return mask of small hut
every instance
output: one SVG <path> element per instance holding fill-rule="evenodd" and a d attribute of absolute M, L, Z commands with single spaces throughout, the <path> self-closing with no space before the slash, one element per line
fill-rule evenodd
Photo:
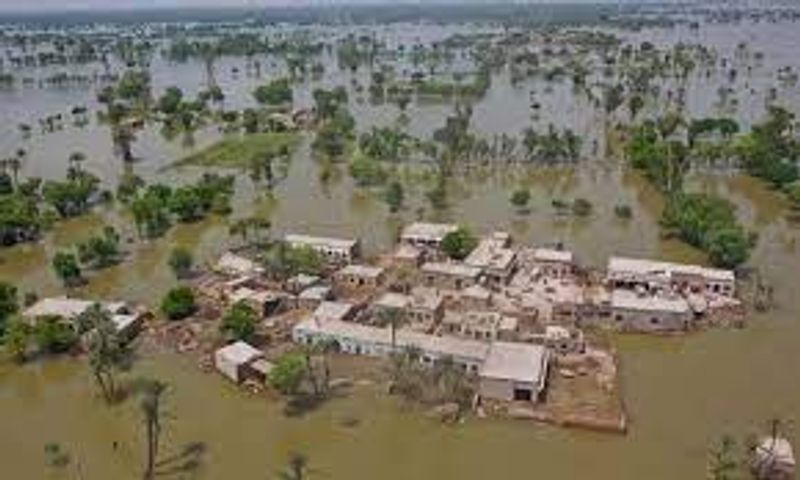
<path fill-rule="evenodd" d="M 214 361 L 216 368 L 226 377 L 238 384 L 249 378 L 254 378 L 263 381 L 265 380 L 262 370 L 266 370 L 260 361 L 264 358 L 263 352 L 242 341 L 238 341 L 234 343 L 221 348 L 215 352 Z"/>

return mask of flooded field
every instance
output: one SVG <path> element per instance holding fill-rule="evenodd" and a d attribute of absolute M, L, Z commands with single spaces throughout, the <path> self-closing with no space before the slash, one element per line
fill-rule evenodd
<path fill-rule="evenodd" d="M 630 425 L 627 436 L 592 434 L 521 422 L 469 419 L 464 425 L 444 427 L 406 409 L 371 385 L 357 386 L 352 394 L 302 418 L 285 418 L 278 403 L 249 397 L 216 375 L 205 374 L 185 358 L 161 354 L 139 360 L 134 373 L 155 375 L 169 382 L 164 447 L 167 456 L 189 442 L 204 442 L 206 450 L 197 470 L 172 472 L 176 478 L 267 478 L 284 465 L 290 450 L 307 453 L 314 478 L 351 479 L 485 479 L 496 475 L 605 480 L 703 478 L 710 445 L 726 432 L 740 437 L 763 428 L 765 420 L 777 416 L 787 420 L 790 440 L 800 442 L 800 379 L 792 370 L 800 342 L 800 299 L 798 289 L 800 227 L 788 220 L 787 199 L 755 179 L 728 172 L 692 171 L 687 178 L 689 190 L 717 192 L 735 203 L 740 221 L 760 235 L 750 261 L 775 287 L 776 309 L 748 319 L 747 329 L 696 333 L 684 338 L 615 337 Z M 574 166 L 477 168 L 449 180 L 450 204 L 440 212 L 426 208 L 425 183 L 408 182 L 404 209 L 392 215 L 376 193 L 356 186 L 344 164 L 329 183 L 320 181 L 320 165 L 311 154 L 312 133 L 303 132 L 286 176 L 268 196 L 238 171 L 233 217 L 260 213 L 272 220 L 272 235 L 294 232 L 361 238 L 370 256 L 392 247 L 399 226 L 420 217 L 469 224 L 475 231 L 509 230 L 518 244 L 565 244 L 586 264 L 601 267 L 611 254 L 704 263 L 703 253 L 675 239 L 661 238 L 658 222 L 664 200 L 659 191 L 615 155 L 603 155 L 606 136 L 602 110 L 574 91 L 568 82 L 545 85 L 539 78 L 512 85 L 507 69 L 493 74 L 491 90 L 473 105 L 473 127 L 480 135 L 519 134 L 528 124 L 568 126 L 584 137 L 584 160 Z M 136 400 L 107 408 L 94 392 L 85 364 L 74 360 L 46 360 L 22 365 L 0 364 L 0 455 L 7 478 L 137 478 L 141 472 L 142 428 Z M 127 261 L 96 273 L 74 293 L 93 298 L 122 298 L 156 307 L 164 291 L 176 283 L 166 261 L 173 245 L 190 246 L 199 261 L 208 262 L 238 242 L 228 234 L 228 220 L 216 217 L 174 227 L 162 238 L 139 242 L 128 213 L 108 205 L 88 215 L 58 223 L 41 241 L 0 249 L 0 279 L 43 295 L 63 292 L 49 262 L 55 251 L 110 223 L 122 233 Z M 29 154 L 21 173 L 49 178 L 64 177 L 69 151 L 86 152 L 85 168 L 96 173 L 110 189 L 128 167 L 146 180 L 181 183 L 200 174 L 196 167 L 171 168 L 171 163 L 223 137 L 213 125 L 196 131 L 191 138 L 166 139 L 154 124 L 145 126 L 132 147 L 137 160 L 128 166 L 115 156 L 108 126 L 95 122 L 21 140 L 15 124 L 81 105 L 98 110 L 95 90 L 87 87 L 21 88 L 0 92 L 0 151 L 5 156 L 23 144 Z M 765 55 L 748 76 L 742 75 L 733 88 L 743 92 L 733 114 L 746 128 L 764 118 L 766 93 L 778 65 L 800 66 L 796 50 L 800 37 L 796 24 L 707 25 L 698 31 L 684 27 L 617 32 L 628 41 L 672 45 L 679 42 L 707 44 L 729 57 L 741 41 Z M 307 80 L 295 86 L 295 107 L 311 107 L 313 88 L 347 85 L 358 132 L 396 123 L 400 110 L 393 104 L 374 105 L 353 87 L 353 78 L 367 84 L 370 72 L 339 72 L 331 55 L 324 54 L 331 71 L 320 80 Z M 175 84 L 191 95 L 203 86 L 203 62 L 173 64 L 156 56 L 151 69 L 154 92 Z M 230 109 L 253 104 L 250 93 L 263 80 L 232 72 L 243 60 L 222 57 L 216 69 Z M 427 139 L 452 111 L 452 103 L 415 101 L 406 110 L 408 133 Z M 698 76 L 687 83 L 687 112 L 695 117 L 720 113 L 715 79 Z M 402 24 L 383 31 L 388 43 L 444 39 L 457 28 Z M 59 476 L 46 469 L 41 448 L 50 441 L 66 445 L 73 457 L 68 474 Z M 554 215 L 552 199 L 586 198 L 595 206 L 592 217 Z M 518 214 L 509 205 L 509 193 L 522 184 L 532 193 L 530 214 Z M 777 92 L 780 103 L 795 112 L 800 106 L 800 90 L 793 85 Z M 614 207 L 629 204 L 634 212 L 631 221 L 616 217 Z M 533 89 L 542 105 L 533 120 L 529 94 Z M 264 58 L 264 79 L 283 68 Z M 656 116 L 659 106 L 651 104 L 644 111 Z M 358 418 L 357 426 L 344 426 L 345 419 Z M 595 139 L 602 146 L 597 154 L 590 147 Z"/>

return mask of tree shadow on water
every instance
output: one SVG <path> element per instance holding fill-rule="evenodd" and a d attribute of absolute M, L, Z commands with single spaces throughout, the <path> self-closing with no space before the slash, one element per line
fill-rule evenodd
<path fill-rule="evenodd" d="M 202 468 L 205 455 L 207 451 L 207 445 L 203 442 L 189 442 L 180 451 L 158 461 L 156 464 L 155 477 L 175 477 L 184 478 L 184 475 L 189 475 L 199 472 Z"/>

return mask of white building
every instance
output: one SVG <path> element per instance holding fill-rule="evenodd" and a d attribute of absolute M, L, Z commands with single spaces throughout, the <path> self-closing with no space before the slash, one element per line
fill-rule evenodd
<path fill-rule="evenodd" d="M 393 254 L 393 258 L 394 262 L 400 265 L 405 265 L 413 267 L 418 267 L 422 260 L 422 251 L 418 248 L 409 244 L 400 244 Z"/>
<path fill-rule="evenodd" d="M 550 355 L 547 349 L 539 345 L 518 343 L 494 342 L 491 346 L 485 361 L 479 372 L 481 397 L 506 401 L 517 401 L 534 402 L 538 401 L 546 388 L 547 374 L 549 366 Z"/>
<path fill-rule="evenodd" d="M 118 332 L 128 337 L 135 335 L 144 320 L 145 312 L 134 309 L 124 302 L 98 302 L 87 300 L 64 297 L 51 297 L 41 299 L 26 309 L 23 313 L 28 322 L 34 322 L 41 317 L 56 317 L 77 328 L 76 321 L 93 305 L 98 304 L 108 313 Z"/>
<path fill-rule="evenodd" d="M 335 282 L 339 287 L 348 288 L 376 288 L 382 283 L 385 276 L 383 267 L 379 267 L 366 265 L 351 264 L 344 267 L 335 273 Z"/>
<path fill-rule="evenodd" d="M 300 292 L 297 297 L 297 307 L 311 310 L 316 308 L 323 302 L 334 299 L 331 287 L 324 285 L 317 285 L 305 289 Z"/>
<path fill-rule="evenodd" d="M 424 281 L 424 286 L 433 288 L 437 288 L 447 290 L 460 290 L 478 283 L 482 270 L 481 268 L 468 265 L 462 263 L 448 262 L 428 262 L 423 265 L 421 269 Z"/>
<path fill-rule="evenodd" d="M 698 266 L 647 260 L 618 257 L 612 257 L 609 261 L 607 275 L 607 280 L 615 288 L 630 288 L 643 287 L 652 291 L 679 291 L 684 293 L 713 294 L 729 297 L 735 296 L 735 275 L 733 271 Z"/>
<path fill-rule="evenodd" d="M 404 243 L 422 249 L 438 249 L 444 239 L 448 234 L 457 231 L 458 227 L 452 224 L 443 224 L 419 222 L 415 222 L 405 227 L 401 234 L 400 240 Z"/>
<path fill-rule="evenodd" d="M 504 340 L 508 341 L 515 340 L 518 332 L 518 320 L 513 317 L 507 316 L 495 311 L 472 311 L 466 312 L 446 311 L 442 323 L 442 329 L 447 334 L 484 341 Z"/>
<path fill-rule="evenodd" d="M 339 264 L 352 262 L 359 254 L 359 244 L 357 239 L 345 239 L 294 234 L 289 234 L 285 236 L 285 242 L 294 248 L 307 247 L 312 249 L 317 252 L 329 262 Z"/>
<path fill-rule="evenodd" d="M 225 275 L 236 276 L 261 275 L 265 271 L 263 267 L 252 260 L 232 252 L 225 252 L 219 259 L 214 267 L 214 270 Z"/>
<path fill-rule="evenodd" d="M 300 273 L 286 280 L 286 287 L 291 293 L 297 294 L 309 288 L 319 285 L 321 282 L 321 277 L 315 275 L 311 275 L 303 273 Z"/>
<path fill-rule="evenodd" d="M 573 253 L 569 251 L 549 248 L 536 248 L 533 252 L 534 267 L 539 269 L 541 275 L 550 278 L 566 278 L 572 275 L 575 270 L 575 261 Z"/>
<path fill-rule="evenodd" d="M 296 325 L 293 331 L 293 339 L 298 344 L 312 344 L 323 340 L 334 341 L 340 351 L 352 354 L 374 356 L 386 356 L 392 352 L 391 329 L 370 326 L 349 322 L 334 320 L 320 320 L 312 316 Z M 422 363 L 431 363 L 445 357 L 451 357 L 455 363 L 470 372 L 477 373 L 488 351 L 488 343 L 450 337 L 442 337 L 401 329 L 396 332 L 395 347 L 398 351 L 408 348 L 419 348 Z"/>
<path fill-rule="evenodd" d="M 214 355 L 214 359 L 215 367 L 226 377 L 236 383 L 240 383 L 247 378 L 255 378 L 263 382 L 272 366 L 265 361 L 263 352 L 242 341 L 238 341 L 217 350 Z"/>
<path fill-rule="evenodd" d="M 312 314 L 312 318 L 319 320 L 345 320 L 351 318 L 355 310 L 355 306 L 349 303 L 330 301 L 324 301 L 319 304 Z"/>
<path fill-rule="evenodd" d="M 508 401 L 515 400 L 535 401 L 541 394 L 546 384 L 549 355 L 544 347 L 528 344 L 493 343 L 445 336 L 435 336 L 407 330 L 398 330 L 395 339 L 395 349 L 415 348 L 421 353 L 420 361 L 428 365 L 448 357 L 466 372 L 480 376 L 480 394 L 486 398 Z M 297 324 L 293 331 L 293 340 L 300 344 L 313 344 L 320 341 L 333 341 L 340 351 L 353 354 L 375 356 L 386 356 L 392 352 L 391 333 L 390 328 L 378 328 L 354 323 L 331 320 L 321 321 L 311 317 Z"/>
<path fill-rule="evenodd" d="M 638 331 L 642 332 L 659 331 L 675 331 L 688 329 L 691 325 L 694 316 L 689 304 L 685 298 L 675 295 L 670 297 L 649 295 L 629 290 L 616 289 L 611 293 L 611 309 L 615 328 L 626 331 Z"/>
<path fill-rule="evenodd" d="M 383 310 L 397 310 L 402 312 L 404 320 L 415 323 L 424 327 L 431 327 L 437 323 L 442 317 L 444 310 L 444 299 L 439 295 L 432 291 L 425 289 L 415 289 L 410 296 L 393 292 L 387 292 L 380 296 L 376 301 L 372 303 L 371 308 L 376 314 Z"/>

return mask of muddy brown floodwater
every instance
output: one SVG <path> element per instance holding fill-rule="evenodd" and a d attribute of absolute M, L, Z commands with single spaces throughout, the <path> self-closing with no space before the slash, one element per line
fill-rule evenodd
<path fill-rule="evenodd" d="M 703 332 L 680 338 L 617 337 L 614 342 L 621 355 L 623 388 L 630 419 L 630 432 L 626 437 L 580 432 L 522 422 L 471 419 L 462 425 L 444 427 L 404 409 L 373 387 L 365 386 L 301 419 L 284 418 L 279 404 L 247 396 L 216 375 L 201 373 L 192 361 L 167 354 L 141 359 L 132 375 L 153 375 L 170 382 L 163 454 L 168 456 L 190 442 L 204 442 L 208 450 L 195 478 L 268 478 L 285 463 L 289 451 L 306 452 L 316 479 L 484 479 L 493 477 L 614 480 L 625 479 L 675 480 L 704 477 L 709 446 L 725 432 L 744 437 L 775 415 L 788 420 L 788 436 L 799 446 L 800 376 L 795 370 L 800 342 L 800 259 L 796 247 L 800 231 L 786 220 L 786 206 L 779 196 L 752 179 L 693 174 L 690 188 L 718 190 L 737 204 L 742 221 L 759 233 L 759 243 L 751 261 L 776 287 L 777 309 L 751 318 L 746 329 Z M 613 253 L 697 262 L 704 256 L 681 243 L 660 239 L 657 224 L 661 198 L 648 184 L 613 160 L 590 160 L 573 169 L 476 173 L 453 182 L 451 207 L 438 217 L 465 223 L 480 231 L 498 228 L 511 231 L 519 243 L 540 244 L 562 242 L 589 265 L 600 266 Z M 103 479 L 138 478 L 143 457 L 142 428 L 136 400 L 108 408 L 98 399 L 83 362 L 63 359 L 0 366 L 0 459 L 4 479 L 70 478 Z M 287 178 L 278 185 L 274 199 L 264 199 L 241 174 L 234 204 L 238 216 L 254 211 L 269 213 L 276 234 L 291 231 L 361 237 L 370 254 L 389 247 L 398 225 L 416 218 L 416 209 L 424 203 L 421 186 L 409 186 L 407 210 L 391 217 L 377 195 L 356 189 L 347 175 L 323 188 L 305 138 L 295 155 Z M 92 275 L 89 284 L 77 293 L 94 298 L 123 298 L 157 305 L 159 295 L 174 282 L 165 262 L 172 245 L 190 245 L 202 261 L 209 261 L 231 244 L 224 219 L 213 219 L 196 224 L 176 226 L 165 238 L 146 243 L 128 242 L 129 260 L 120 265 Z M 44 295 L 61 292 L 48 264 L 53 251 L 87 235 L 106 221 L 117 225 L 133 240 L 132 222 L 114 211 L 101 210 L 94 215 L 61 224 L 40 243 L 0 250 L 0 278 Z M 98 127 L 34 140 L 28 173 L 61 177 L 65 168 L 65 152 L 84 147 L 89 155 L 88 169 L 97 168 L 112 185 L 120 168 L 110 154 L 109 134 Z M 476 106 L 475 123 L 485 131 L 520 131 L 527 120 L 527 101 L 513 102 L 512 95 L 527 97 L 527 89 L 515 93 L 500 74 L 489 95 Z M 142 161 L 133 168 L 147 178 L 177 178 L 198 172 L 161 169 L 187 149 L 166 142 L 155 132 L 145 132 L 135 144 Z M 742 37 L 755 44 L 776 38 L 778 61 L 786 61 L 787 37 L 798 39 L 794 25 L 739 28 L 727 38 L 716 25 L 694 41 L 735 45 Z M 449 107 L 415 105 L 409 108 L 412 133 L 423 134 L 442 123 Z M 551 199 L 585 197 L 595 205 L 595 214 L 586 220 L 553 215 Z M 43 445 L 57 441 L 72 454 L 71 466 L 60 477 L 45 467 Z M 397 113 L 393 107 L 356 106 L 359 127 L 392 122 Z M 509 205 L 509 192 L 519 183 L 532 187 L 532 213 L 519 216 Z M 566 107 L 562 124 L 576 124 L 586 136 L 596 127 L 577 100 Z M 633 220 L 621 221 L 613 215 L 614 206 L 625 203 L 634 208 Z M 203 67 L 199 65 L 177 66 L 176 78 L 195 78 Z M 3 112 L 16 116 L 25 100 L 24 92 L 11 99 L 15 108 Z M 687 32 L 657 34 L 657 41 L 673 41 Z M 196 149 L 217 137 L 212 131 L 198 137 Z M 543 118 L 558 111 L 560 100 L 544 106 Z M 348 418 L 358 418 L 358 425 L 349 429 L 341 424 Z M 53 95 L 52 102 L 75 102 L 75 98 Z M 164 85 L 164 72 L 155 76 Z"/>

